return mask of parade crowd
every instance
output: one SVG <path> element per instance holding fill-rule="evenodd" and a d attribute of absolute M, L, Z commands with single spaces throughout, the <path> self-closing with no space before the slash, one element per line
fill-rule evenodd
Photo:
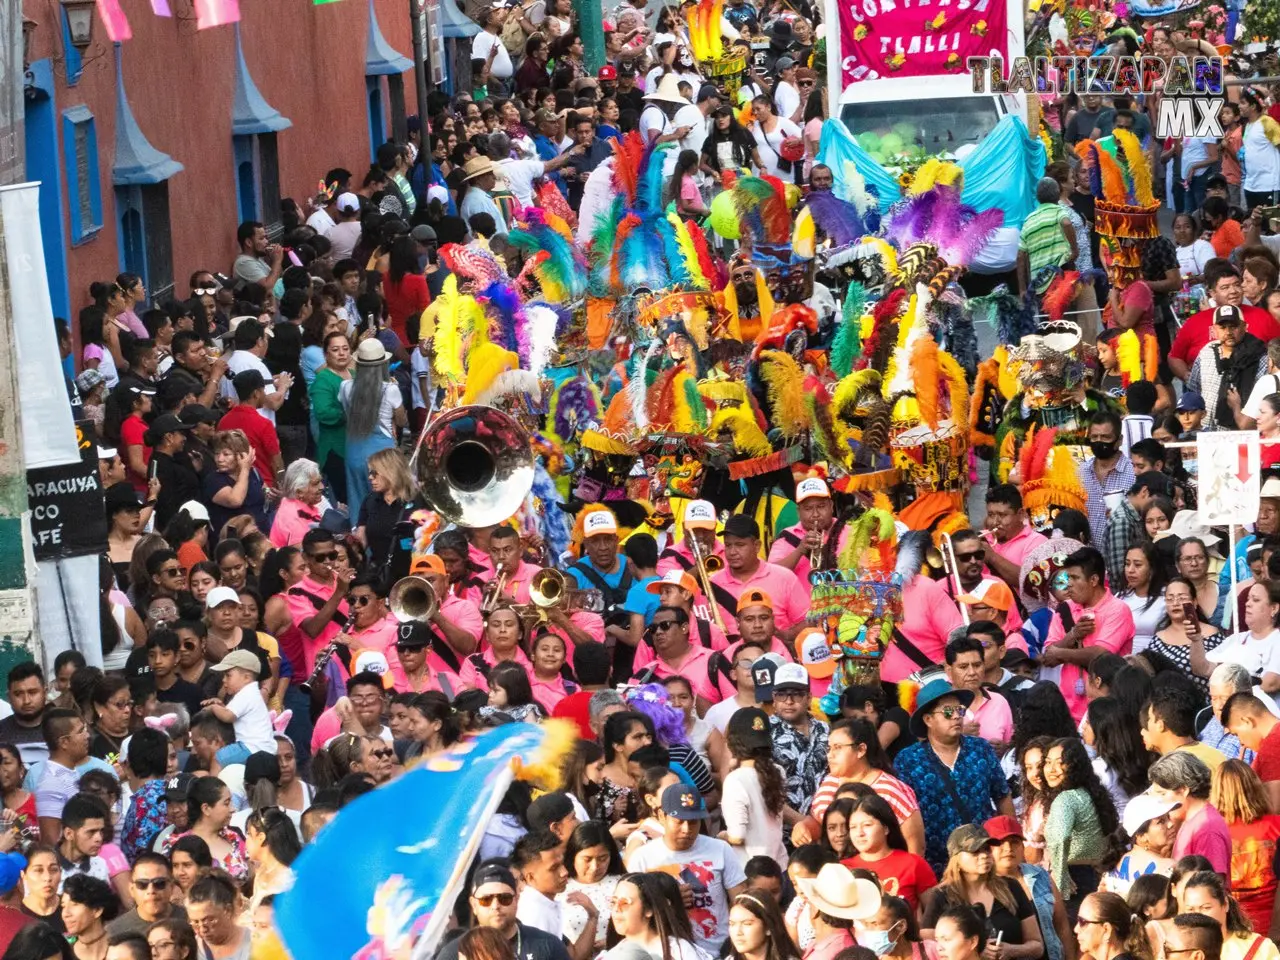
<path fill-rule="evenodd" d="M 557 546 L 526 523 L 442 524 L 424 544 L 417 434 L 468 387 L 448 380 L 424 310 L 496 280 L 529 277 L 537 256 L 514 239 L 531 207 L 555 213 L 585 247 L 618 191 L 614 176 L 628 135 L 656 151 L 662 206 L 697 224 L 739 173 L 804 190 L 797 211 L 838 186 L 817 157 L 828 101 L 819 12 L 802 0 L 771 10 L 732 0 L 723 9 L 722 37 L 745 50 L 746 68 L 731 91 L 700 67 L 681 10 L 626 0 L 605 15 L 606 65 L 590 74 L 570 0 L 476 6 L 470 91 L 429 97 L 402 141 L 383 144 L 368 171 L 328 170 L 319 194 L 284 206 L 279 224 L 239 223 L 225 263 L 192 271 L 184 299 L 155 303 L 137 275 L 94 283 L 75 337 L 58 329 L 76 415 L 94 425 L 108 531 L 100 566 L 101 650 L 69 650 L 9 670 L 0 729 L 0 946 L 4 960 L 248 960 L 272 935 L 274 901 L 292 887 L 294 859 L 347 805 L 482 730 L 559 718 L 578 731 L 555 790 L 514 782 L 486 830 L 439 959 L 498 960 L 1280 960 L 1280 472 L 1265 475 L 1257 518 L 1232 532 L 1200 523 L 1195 503 L 1215 472 L 1196 462 L 1194 440 L 1208 431 L 1258 429 L 1264 469 L 1280 463 L 1280 110 L 1265 88 L 1240 87 L 1223 110 L 1223 138 L 1153 139 L 1154 104 L 1098 94 L 1056 103 L 1051 125 L 1067 154 L 1049 164 L 1000 282 L 1038 306 L 1049 275 L 1085 275 L 1072 300 L 1085 420 L 1048 515 L 1032 509 L 1033 478 L 996 448 L 968 519 L 934 539 L 946 562 L 910 572 L 876 682 L 846 682 L 838 648 L 810 620 L 814 583 L 849 538 L 849 512 L 872 506 L 835 471 L 796 469 L 774 490 L 788 521 L 693 491 L 660 506 L 574 493 L 545 509 L 570 513 L 571 543 Z M 1122 131 L 1138 137 L 1174 216 L 1168 234 L 1151 238 L 1132 283 L 1108 283 L 1087 169 L 1072 147 Z M 741 321 L 766 327 L 771 303 L 747 248 L 718 263 Z M 815 294 L 807 368 L 823 379 L 832 314 Z M 1126 330 L 1158 340 L 1158 362 L 1135 372 L 1119 343 Z M 395 586 L 410 573 L 429 583 L 429 610 L 406 616 Z M 1143 41 L 1160 56 L 1191 40 L 1158 26 Z M 562 573 L 565 602 L 542 605 L 548 569 Z"/>

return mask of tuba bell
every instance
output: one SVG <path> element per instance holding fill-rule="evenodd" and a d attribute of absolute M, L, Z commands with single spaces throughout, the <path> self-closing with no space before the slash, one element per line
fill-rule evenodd
<path fill-rule="evenodd" d="M 401 623 L 429 621 L 435 614 L 438 608 L 438 601 L 433 587 L 430 581 L 423 577 L 411 575 L 398 580 L 391 589 L 388 600 L 390 611 L 395 619 Z"/>
<path fill-rule="evenodd" d="M 425 427 L 416 444 L 411 464 L 426 504 L 448 522 L 469 528 L 486 527 L 503 523 L 515 513 L 533 487 L 534 465 L 528 432 L 511 416 L 490 406 L 470 405 L 448 410 Z"/>

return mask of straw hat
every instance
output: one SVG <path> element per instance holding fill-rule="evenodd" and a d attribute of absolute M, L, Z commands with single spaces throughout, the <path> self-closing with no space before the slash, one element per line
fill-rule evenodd
<path fill-rule="evenodd" d="M 356 352 L 356 360 L 359 365 L 377 365 L 385 362 L 389 359 L 390 355 L 380 342 L 375 338 L 369 338 L 362 342 Z"/>
<path fill-rule="evenodd" d="M 856 920 L 865 920 L 875 915 L 881 907 L 881 895 L 874 882 L 855 877 L 847 866 L 836 863 L 824 865 L 815 878 L 800 878 L 797 883 L 802 894 L 822 913 L 833 917 Z"/>
<path fill-rule="evenodd" d="M 673 73 L 667 73 L 662 78 L 656 90 L 643 98 L 644 100 L 671 103 L 683 106 L 690 105 L 690 101 L 678 92 L 679 76 Z"/>
<path fill-rule="evenodd" d="M 463 166 L 464 180 L 469 181 L 487 174 L 496 173 L 496 167 L 492 160 L 484 157 L 474 157 Z"/>

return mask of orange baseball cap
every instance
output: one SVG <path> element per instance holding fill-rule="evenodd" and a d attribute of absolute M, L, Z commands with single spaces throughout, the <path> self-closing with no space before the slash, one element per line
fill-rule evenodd
<path fill-rule="evenodd" d="M 957 598 L 958 602 L 968 605 L 984 605 L 1003 612 L 1008 612 L 1015 603 L 1011 589 L 1002 581 L 993 579 L 984 579 L 971 593 L 962 595 Z"/>
<path fill-rule="evenodd" d="M 447 572 L 442 559 L 436 554 L 416 555 L 411 563 L 410 574 L 419 576 L 434 575 L 447 576 Z"/>
<path fill-rule="evenodd" d="M 694 577 L 687 572 L 677 569 L 667 571 L 661 578 L 647 584 L 646 591 L 653 594 L 659 594 L 664 586 L 678 586 L 694 596 L 700 594 Z"/>
<path fill-rule="evenodd" d="M 772 611 L 775 608 L 773 602 L 768 594 L 758 589 L 752 589 L 744 592 L 737 600 L 737 607 L 740 612 L 748 607 L 755 606 L 762 606 Z"/>

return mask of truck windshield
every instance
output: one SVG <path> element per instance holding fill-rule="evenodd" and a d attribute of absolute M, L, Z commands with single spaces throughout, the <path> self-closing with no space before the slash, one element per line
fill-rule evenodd
<path fill-rule="evenodd" d="M 979 96 L 884 102 L 859 102 L 844 105 L 841 118 L 860 145 L 883 163 L 891 163 L 900 154 L 929 156 L 941 153 L 952 153 L 966 144 L 976 145 L 996 124 L 1001 117 L 995 96 Z"/>

